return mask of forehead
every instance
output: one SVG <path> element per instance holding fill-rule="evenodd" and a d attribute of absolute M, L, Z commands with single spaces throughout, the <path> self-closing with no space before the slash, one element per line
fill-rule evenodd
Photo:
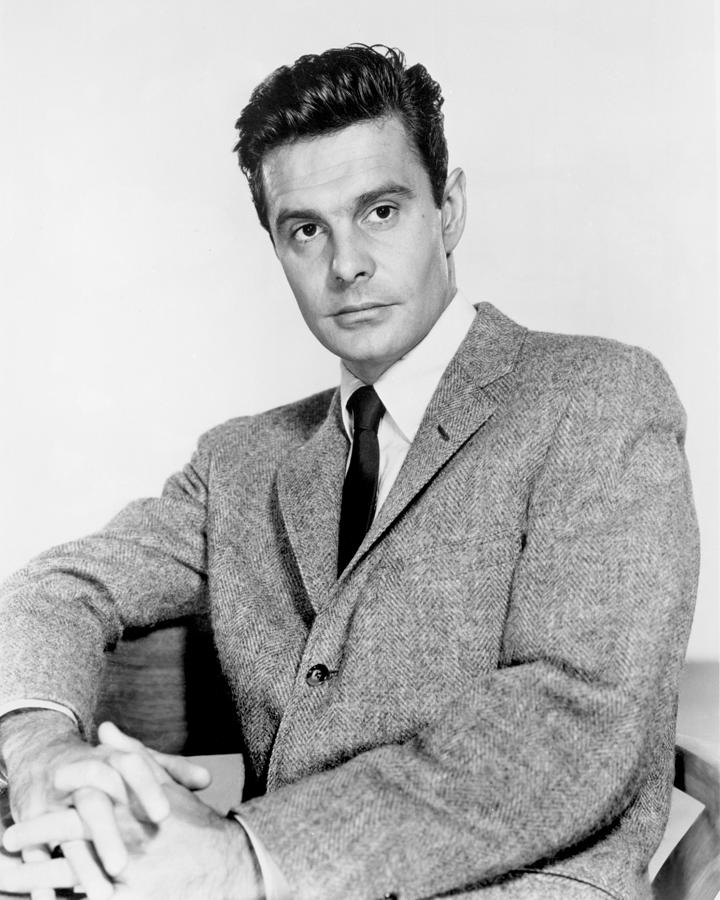
<path fill-rule="evenodd" d="M 332 206 L 350 203 L 352 199 L 380 184 L 393 182 L 418 190 L 424 184 L 430 189 L 429 178 L 401 122 L 394 117 L 358 123 L 331 134 L 301 139 L 275 148 L 267 153 L 262 164 L 264 190 L 271 224 L 282 209 Z"/>

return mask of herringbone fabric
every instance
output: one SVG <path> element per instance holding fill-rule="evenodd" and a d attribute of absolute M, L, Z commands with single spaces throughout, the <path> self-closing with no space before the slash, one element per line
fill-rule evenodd
<path fill-rule="evenodd" d="M 378 486 L 380 456 L 378 443 L 377 430 L 384 411 L 382 402 L 372 386 L 366 385 L 356 390 L 348 401 L 347 407 L 353 415 L 353 442 L 349 465 L 343 486 L 338 548 L 338 575 L 340 575 L 357 550 L 371 523 L 375 510 Z"/>
<path fill-rule="evenodd" d="M 444 896 L 540 898 L 579 896 L 650 898 L 645 869 L 664 828 L 670 794 L 677 684 L 694 602 L 698 559 L 697 531 L 683 450 L 684 414 L 660 364 L 641 350 L 598 339 L 528 332 L 485 303 L 468 337 L 447 369 L 392 489 L 349 567 L 337 579 L 337 538 L 347 447 L 335 391 L 259 415 L 234 420 L 205 434 L 191 463 L 168 482 L 161 498 L 136 501 L 96 535 L 43 554 L 5 586 L 0 603 L 0 699 L 41 695 L 73 707 L 89 730 L 105 642 L 113 642 L 126 624 L 145 624 L 210 607 L 218 652 L 235 701 L 247 751 L 246 800 L 239 811 L 285 871 L 296 900 L 375 900 L 393 892 L 404 900 Z M 320 663 L 330 673 L 321 683 L 305 675 Z"/>

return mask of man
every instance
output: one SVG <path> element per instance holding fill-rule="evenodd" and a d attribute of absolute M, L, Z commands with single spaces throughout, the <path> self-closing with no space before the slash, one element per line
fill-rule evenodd
<path fill-rule="evenodd" d="M 108 875 L 118 897 L 254 898 L 262 896 L 320 900 L 441 897 L 649 898 L 646 867 L 663 831 L 669 798 L 677 682 L 688 632 L 697 575 L 697 536 L 683 445 L 684 414 L 660 365 L 645 352 L 604 340 L 529 332 L 486 303 L 475 310 L 456 289 L 453 255 L 466 221 L 463 171 L 448 174 L 439 89 L 421 65 L 406 68 L 399 52 L 352 47 L 300 59 L 259 85 L 239 121 L 238 153 L 259 215 L 311 332 L 342 361 L 341 387 L 264 414 L 231 421 L 203 436 L 190 466 L 169 480 L 160 499 L 135 502 L 97 535 L 46 553 L 11 580 L 4 592 L 0 653 L 5 717 L 0 732 L 16 820 L 4 842 L 27 859 L 0 876 L 0 888 L 20 890 L 81 882 L 92 900 L 108 895 Z M 247 747 L 245 798 L 232 821 L 217 817 L 191 795 L 205 776 L 180 760 L 153 755 L 106 724 L 97 749 L 81 743 L 77 727 L 89 735 L 103 649 L 129 625 L 147 625 L 210 607 L 219 657 L 232 691 Z M 66 859 L 47 860 L 47 848 L 59 843 Z"/>

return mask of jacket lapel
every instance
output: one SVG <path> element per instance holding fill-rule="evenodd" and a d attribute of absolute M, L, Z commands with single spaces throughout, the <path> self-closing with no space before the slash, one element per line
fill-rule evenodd
<path fill-rule="evenodd" d="M 280 507 L 297 563 L 311 603 L 316 610 L 325 606 L 337 583 L 337 545 L 341 496 L 348 450 L 348 441 L 343 427 L 340 409 L 339 389 L 333 396 L 326 416 L 317 431 L 284 462 L 278 473 L 278 494 Z"/>
<path fill-rule="evenodd" d="M 341 582 L 356 564 L 377 542 L 408 505 L 444 465 L 487 420 L 496 409 L 497 402 L 488 386 L 512 371 L 527 330 L 516 324 L 487 302 L 478 307 L 476 318 L 466 338 L 446 370 L 428 407 L 395 483 L 354 558 L 343 574 Z"/>
<path fill-rule="evenodd" d="M 278 476 L 278 496 L 289 538 L 311 603 L 316 610 L 323 608 L 357 563 L 378 541 L 407 506 L 446 463 L 496 410 L 497 402 L 489 386 L 512 370 L 527 331 L 485 302 L 479 306 L 476 318 L 466 338 L 446 370 L 428 407 L 393 488 L 354 557 L 338 582 L 337 575 L 337 546 L 341 497 L 349 444 L 343 428 L 338 389 L 334 394 L 326 417 L 312 437 L 291 455 L 281 467 Z"/>

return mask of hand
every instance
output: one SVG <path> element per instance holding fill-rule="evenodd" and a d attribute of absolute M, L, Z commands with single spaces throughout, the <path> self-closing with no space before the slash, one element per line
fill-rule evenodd
<path fill-rule="evenodd" d="M 170 807 L 170 814 L 160 823 L 141 822 L 126 805 L 116 807 L 116 817 L 129 857 L 127 865 L 115 879 L 116 900 L 206 900 L 259 900 L 263 895 L 261 879 L 256 869 L 254 855 L 244 830 L 235 822 L 221 817 L 184 787 L 171 782 L 164 785 L 164 792 Z M 89 833 L 76 810 L 66 809 L 11 826 L 6 833 L 7 842 L 15 849 L 22 850 L 29 847 L 57 842 L 60 836 L 80 840 L 89 838 Z M 69 874 L 65 861 L 55 860 L 50 863 L 16 864 L 12 870 L 0 868 L 0 889 L 26 892 L 42 886 L 62 887 L 66 885 Z"/>
<path fill-rule="evenodd" d="M 105 900 L 114 892 L 102 869 L 110 875 L 118 874 L 126 864 L 127 853 L 115 819 L 113 803 L 126 805 L 142 818 L 157 823 L 169 813 L 169 804 L 160 784 L 173 776 L 194 790 L 208 785 L 210 777 L 206 770 L 181 758 L 155 753 L 106 722 L 98 730 L 104 746 L 92 748 L 82 740 L 70 719 L 54 712 L 30 711 L 11 717 L 2 724 L 3 754 L 7 763 L 12 816 L 17 823 L 73 805 L 84 824 L 84 829 L 97 854 L 96 858 L 87 841 L 59 835 L 57 840 L 75 875 L 74 884 L 81 883 L 90 900 Z M 25 860 L 49 864 L 49 847 L 40 845 L 22 850 Z M 55 895 L 45 890 L 33 896 L 33 900 L 44 900 Z M 59 871 L 58 861 L 53 861 L 53 870 Z"/>
<path fill-rule="evenodd" d="M 94 797 L 90 794 L 73 798 L 72 794 L 55 785 L 56 769 L 62 765 L 95 758 L 99 755 L 81 739 L 73 721 L 60 713 L 41 710 L 22 710 L 0 721 L 3 758 L 7 768 L 11 814 L 16 822 L 31 819 L 47 811 L 63 808 L 78 799 L 84 809 L 92 805 Z M 50 847 L 41 844 L 23 849 L 23 858 L 28 862 L 58 871 L 61 866 L 65 872 L 63 884 L 82 882 L 91 900 L 104 900 L 112 894 L 112 887 L 86 843 L 75 841 L 64 844 L 63 851 L 67 861 L 50 860 Z M 113 846 L 112 837 L 104 843 L 104 852 L 110 868 L 124 864 L 124 846 Z M 33 900 L 53 900 L 55 891 L 39 888 L 31 894 Z"/>
<path fill-rule="evenodd" d="M 141 758 L 154 776 L 158 785 L 174 781 L 192 791 L 202 790 L 208 787 L 211 781 L 210 772 L 204 767 L 180 755 L 166 754 L 148 747 L 138 740 L 127 735 L 111 722 L 103 722 L 98 729 L 98 737 L 103 747 L 113 749 L 121 752 L 110 755 L 108 762 L 116 768 L 120 764 L 119 772 L 124 778 L 125 764 L 125 754 Z M 141 806 L 145 809 L 145 803 L 141 801 Z M 67 772 L 60 779 L 67 777 Z"/>

